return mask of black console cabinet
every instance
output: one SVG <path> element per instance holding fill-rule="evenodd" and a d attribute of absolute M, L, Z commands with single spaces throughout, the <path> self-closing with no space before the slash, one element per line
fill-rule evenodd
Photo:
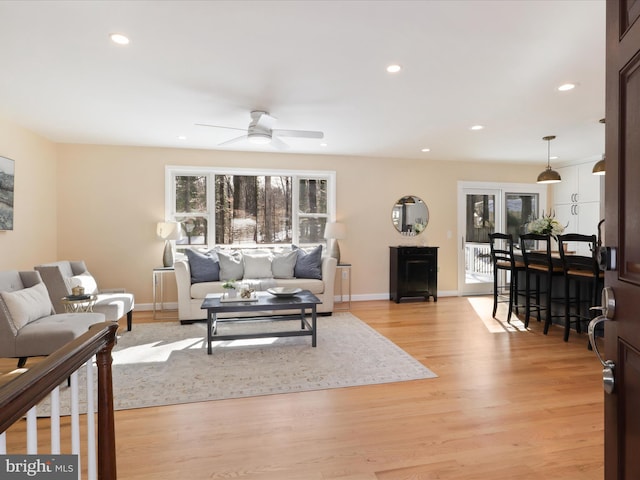
<path fill-rule="evenodd" d="M 398 303 L 403 298 L 411 298 L 424 297 L 428 302 L 430 295 L 437 302 L 438 247 L 398 246 L 391 246 L 390 251 L 390 299 Z"/>

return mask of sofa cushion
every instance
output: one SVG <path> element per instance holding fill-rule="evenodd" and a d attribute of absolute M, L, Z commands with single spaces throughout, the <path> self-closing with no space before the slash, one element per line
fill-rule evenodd
<path fill-rule="evenodd" d="M 243 278 L 255 279 L 268 278 L 273 278 L 272 269 L 272 257 L 269 253 L 253 252 L 245 252 L 243 254 L 244 267 Z"/>
<path fill-rule="evenodd" d="M 31 287 L 11 292 L 0 292 L 10 314 L 13 323 L 16 330 L 20 330 L 28 323 L 51 314 L 53 308 L 46 288 L 43 283 L 39 283 Z"/>
<path fill-rule="evenodd" d="M 322 260 L 322 245 L 317 246 L 308 251 L 301 249 L 293 244 L 292 248 L 298 252 L 296 263 L 294 269 L 294 277 L 299 278 L 322 279 L 322 272 L 321 268 Z"/>
<path fill-rule="evenodd" d="M 46 352 L 52 353 L 83 334 L 94 324 L 104 322 L 106 317 L 101 313 L 65 313 L 45 316 L 28 324 L 18 332 L 15 341 L 15 356 L 39 356 Z"/>
<path fill-rule="evenodd" d="M 244 266 L 241 252 L 230 252 L 218 250 L 217 253 L 220 266 L 220 281 L 237 280 L 243 279 L 244 274 Z"/>
<path fill-rule="evenodd" d="M 70 289 L 72 289 L 75 287 L 83 287 L 85 294 L 95 294 L 98 290 L 97 283 L 92 275 L 88 272 L 83 272 L 83 273 L 66 278 Z"/>
<path fill-rule="evenodd" d="M 292 251 L 278 253 L 274 255 L 271 265 L 272 274 L 274 278 L 294 278 L 294 270 L 298 254 L 298 250 L 290 250 Z"/>
<path fill-rule="evenodd" d="M 216 281 L 220 280 L 220 268 L 219 259 L 217 253 L 213 250 L 203 253 L 191 249 L 187 249 L 186 252 L 189 262 L 191 279 L 191 283 L 196 283 Z"/>

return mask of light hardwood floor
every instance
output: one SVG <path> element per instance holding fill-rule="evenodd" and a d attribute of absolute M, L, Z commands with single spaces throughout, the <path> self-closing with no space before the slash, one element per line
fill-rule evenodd
<path fill-rule="evenodd" d="M 569 343 L 562 342 L 562 329 L 554 326 L 546 337 L 542 333 L 542 325 L 532 320 L 529 331 L 511 327 L 490 318 L 491 301 L 490 297 L 444 298 L 437 302 L 396 304 L 388 301 L 354 302 L 350 311 L 437 373 L 437 379 L 151 408 L 116 412 L 118 477 L 122 479 L 190 479 L 305 480 L 488 479 L 531 480 L 550 479 L 603 480 L 603 395 L 599 363 L 586 346 L 586 336 L 572 332 Z M 134 324 L 152 320 L 149 311 L 135 314 Z M 498 317 L 504 319 L 506 309 L 499 308 Z"/>

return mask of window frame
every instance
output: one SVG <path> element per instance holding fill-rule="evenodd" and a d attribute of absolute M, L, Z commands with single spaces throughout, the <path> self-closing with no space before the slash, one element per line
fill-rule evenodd
<path fill-rule="evenodd" d="M 301 179 L 308 179 L 327 180 L 327 213 L 314 215 L 321 217 L 326 217 L 328 222 L 335 222 L 336 216 L 336 172 L 320 170 L 261 169 L 251 168 L 237 168 L 202 166 L 180 166 L 170 165 L 165 167 L 165 221 L 176 221 L 175 204 L 176 206 L 175 176 L 207 176 L 207 213 L 196 214 L 207 218 L 207 237 L 210 243 L 203 245 L 180 245 L 180 248 L 212 248 L 217 245 L 215 239 L 215 175 L 266 176 L 287 176 L 292 178 L 292 243 L 299 245 L 312 245 L 311 243 L 299 243 L 299 219 L 309 217 L 309 214 L 300 212 L 299 205 L 299 185 Z M 258 243 L 249 245 L 266 248 L 284 244 L 265 244 Z M 224 244 L 225 247 L 248 247 L 248 244 Z"/>

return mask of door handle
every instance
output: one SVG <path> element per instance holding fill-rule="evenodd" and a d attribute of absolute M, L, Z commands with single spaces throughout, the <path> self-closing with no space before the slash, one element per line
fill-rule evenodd
<path fill-rule="evenodd" d="M 601 306 L 596 306 L 590 307 L 590 310 L 600 310 L 605 318 L 605 320 L 613 320 L 615 316 L 615 298 L 612 287 L 604 287 L 601 294 Z"/>
<path fill-rule="evenodd" d="M 605 360 L 598 349 L 595 337 L 595 330 L 598 324 L 608 321 L 613 321 L 615 312 L 615 298 L 611 287 L 604 287 L 602 294 L 602 306 L 595 307 L 591 307 L 592 310 L 602 310 L 602 315 L 591 320 L 588 327 L 588 332 L 589 340 L 595 354 L 603 367 L 602 373 L 603 377 L 603 389 L 608 394 L 613 393 L 615 385 L 615 377 L 614 373 L 615 367 L 615 363 L 611 360 Z"/>

